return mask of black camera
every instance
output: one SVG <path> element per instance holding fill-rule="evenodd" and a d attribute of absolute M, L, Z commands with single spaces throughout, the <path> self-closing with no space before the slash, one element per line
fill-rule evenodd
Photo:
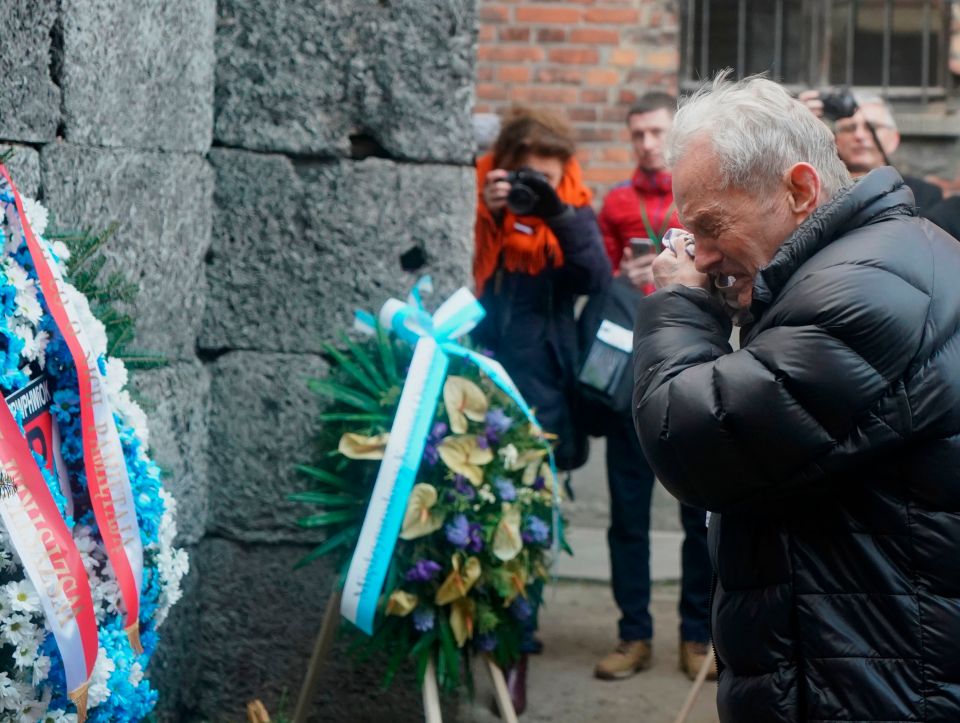
<path fill-rule="evenodd" d="M 537 183 L 549 185 L 549 181 L 543 174 L 528 168 L 522 168 L 516 171 L 510 171 L 505 181 L 510 182 L 511 187 L 506 199 L 507 205 L 511 212 L 518 216 L 530 215 L 537 206 L 540 196 L 534 187 Z M 533 180 L 533 184 L 527 182 Z"/>
<path fill-rule="evenodd" d="M 823 113 L 824 117 L 832 121 L 853 116 L 858 111 L 858 104 L 850 91 L 844 87 L 840 89 L 819 91 L 819 99 L 823 105 Z"/>

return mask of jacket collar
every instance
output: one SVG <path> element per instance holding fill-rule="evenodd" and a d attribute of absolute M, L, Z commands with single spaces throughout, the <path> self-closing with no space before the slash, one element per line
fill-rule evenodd
<path fill-rule="evenodd" d="M 672 176 L 668 171 L 664 170 L 649 172 L 638 167 L 634 173 L 632 180 L 632 185 L 638 192 L 648 194 L 669 194 L 672 190 Z"/>
<path fill-rule="evenodd" d="M 891 215 L 918 215 L 912 191 L 906 186 L 899 173 L 893 167 L 883 167 L 872 171 L 851 185 L 840 190 L 832 200 L 820 207 L 797 228 L 780 247 L 771 262 L 759 272 L 754 282 L 753 303 L 751 307 L 752 317 L 758 318 L 763 309 L 774 300 L 798 268 L 835 239 L 854 229 L 879 221 Z"/>

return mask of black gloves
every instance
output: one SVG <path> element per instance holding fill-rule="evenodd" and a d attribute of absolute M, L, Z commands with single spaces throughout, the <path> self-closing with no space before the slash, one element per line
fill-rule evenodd
<path fill-rule="evenodd" d="M 522 168 L 509 174 L 506 180 L 512 185 L 507 198 L 507 207 L 515 214 L 519 216 L 535 216 L 547 220 L 551 220 L 567 211 L 568 207 L 560 199 L 544 175 L 529 168 Z"/>

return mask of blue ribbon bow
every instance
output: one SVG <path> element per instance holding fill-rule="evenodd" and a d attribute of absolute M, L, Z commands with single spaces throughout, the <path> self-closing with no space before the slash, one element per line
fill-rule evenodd
<path fill-rule="evenodd" d="M 433 290 L 430 277 L 422 277 L 411 290 L 406 303 L 391 298 L 381 307 L 379 325 L 414 345 L 415 349 L 379 472 L 344 586 L 341 613 L 368 634 L 372 634 L 377 605 L 424 451 L 451 356 L 470 360 L 516 403 L 531 424 L 540 429 L 534 414 L 503 367 L 497 362 L 462 346 L 457 340 L 474 328 L 485 315 L 483 307 L 466 288 L 459 289 L 431 315 L 423 306 L 422 295 Z M 560 528 L 558 480 L 552 449 L 544 439 L 553 476 L 554 553 L 559 553 Z M 374 334 L 378 322 L 369 312 L 357 311 L 355 328 Z"/>

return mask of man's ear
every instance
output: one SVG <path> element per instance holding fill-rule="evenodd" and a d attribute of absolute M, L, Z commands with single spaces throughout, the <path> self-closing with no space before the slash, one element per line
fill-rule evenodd
<path fill-rule="evenodd" d="M 799 162 L 790 167 L 786 173 L 785 179 L 789 196 L 788 200 L 793 213 L 805 217 L 814 211 L 818 204 L 821 188 L 821 182 L 817 172 L 809 163 Z"/>

